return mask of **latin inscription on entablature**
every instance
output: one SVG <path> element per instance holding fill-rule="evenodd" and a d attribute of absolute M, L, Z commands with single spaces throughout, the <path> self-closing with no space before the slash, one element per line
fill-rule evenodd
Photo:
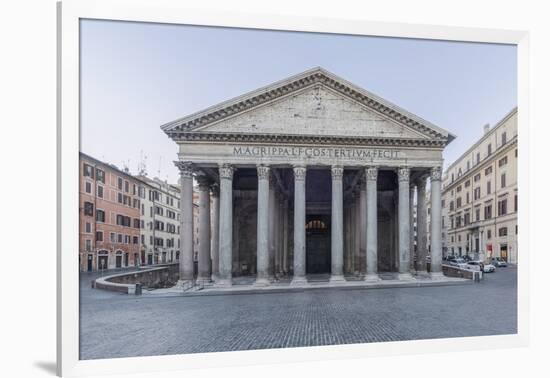
<path fill-rule="evenodd" d="M 371 164 L 391 166 L 407 165 L 416 166 L 433 166 L 441 163 L 442 157 L 441 150 L 424 148 L 367 146 L 363 147 L 347 146 L 324 146 L 257 144 L 191 143 L 180 143 L 179 159 L 185 161 L 192 161 L 199 163 L 216 165 L 220 163 L 239 164 L 291 164 L 324 165 L 341 164 L 350 166 Z"/>

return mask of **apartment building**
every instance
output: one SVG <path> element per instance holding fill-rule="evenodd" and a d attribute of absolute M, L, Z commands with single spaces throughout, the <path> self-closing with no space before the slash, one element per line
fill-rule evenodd
<path fill-rule="evenodd" d="M 485 125 L 483 136 L 447 169 L 443 181 L 443 221 L 446 231 L 446 255 L 468 255 L 474 258 L 486 260 L 492 257 L 501 257 L 511 263 L 517 263 L 518 254 L 517 245 L 518 226 L 517 221 L 518 200 L 517 193 L 517 107 L 492 127 Z"/>
<path fill-rule="evenodd" d="M 140 218 L 141 216 L 141 231 L 140 235 L 141 247 L 141 263 L 144 265 L 150 265 L 175 262 L 179 261 L 180 245 L 180 190 L 178 186 L 170 184 L 157 178 L 151 178 L 141 175 L 136 177 L 140 182 L 139 194 L 141 199 Z"/>
<path fill-rule="evenodd" d="M 94 271 L 134 266 L 139 263 L 140 239 L 140 199 L 138 195 L 139 182 L 136 178 L 112 165 L 100 161 L 84 153 L 80 153 L 79 170 L 79 259 L 81 271 Z"/>

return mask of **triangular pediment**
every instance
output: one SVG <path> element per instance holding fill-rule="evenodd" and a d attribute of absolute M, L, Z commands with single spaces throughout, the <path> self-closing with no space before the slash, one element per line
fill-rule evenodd
<path fill-rule="evenodd" d="M 339 136 L 346 137 L 380 137 L 403 138 L 429 138 L 424 134 L 402 125 L 371 110 L 346 96 L 336 92 L 323 85 L 319 84 L 304 89 L 276 100 L 251 109 L 215 123 L 193 130 L 197 132 L 210 132 L 298 135 Z"/>
<path fill-rule="evenodd" d="M 191 134 L 215 134 L 318 136 L 322 137 L 394 139 L 425 141 L 434 141 L 444 146 L 455 137 L 446 131 L 400 108 L 395 105 L 320 68 L 316 68 L 241 96 L 172 122 L 161 127 L 171 137 L 176 140 Z"/>

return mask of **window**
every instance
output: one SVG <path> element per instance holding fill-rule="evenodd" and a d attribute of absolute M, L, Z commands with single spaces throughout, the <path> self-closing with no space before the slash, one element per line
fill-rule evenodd
<path fill-rule="evenodd" d="M 91 177 L 93 180 L 94 174 L 93 168 L 91 165 L 84 163 L 83 168 L 83 175 L 89 177 Z"/>
<path fill-rule="evenodd" d="M 469 204 L 470 202 L 470 194 L 468 191 L 466 194 L 466 203 Z"/>
<path fill-rule="evenodd" d="M 489 180 L 486 185 L 487 187 L 487 194 L 491 194 L 491 183 Z"/>
<path fill-rule="evenodd" d="M 98 168 L 96 168 L 96 179 L 104 184 L 105 182 L 105 172 L 102 170 Z"/>
<path fill-rule="evenodd" d="M 506 185 L 506 175 L 504 172 L 501 176 L 501 188 L 504 188 Z"/>
<path fill-rule="evenodd" d="M 105 222 L 105 212 L 102 210 L 98 210 L 100 209 L 96 210 L 96 221 L 99 222 Z"/>
<path fill-rule="evenodd" d="M 466 181 L 464 185 L 466 188 L 470 186 L 470 180 Z"/>
<path fill-rule="evenodd" d="M 124 181 L 124 190 L 125 192 L 129 192 L 129 183 L 128 181 Z"/>
<path fill-rule="evenodd" d="M 502 227 L 501 229 L 500 227 L 498 231 L 499 237 L 506 236 L 507 236 L 508 233 L 506 232 L 508 231 L 507 227 Z"/>
<path fill-rule="evenodd" d="M 122 190 L 123 185 L 123 181 L 122 178 L 118 177 L 117 180 L 118 178 L 117 183 L 117 188 L 120 190 Z"/>
<path fill-rule="evenodd" d="M 481 188 L 479 187 L 478 187 L 474 189 L 474 201 L 479 199 L 480 197 L 481 192 Z"/>
<path fill-rule="evenodd" d="M 102 198 L 103 198 L 103 186 L 98 185 L 97 190 L 97 197 Z"/>
<path fill-rule="evenodd" d="M 136 184 L 133 184 L 133 189 L 132 194 L 135 195 L 136 195 L 137 191 L 136 188 Z"/>
<path fill-rule="evenodd" d="M 497 206 L 497 210 L 498 216 L 505 215 L 507 214 L 507 199 L 502 199 L 504 200 L 499 201 Z"/>
<path fill-rule="evenodd" d="M 133 236 L 133 244 L 139 244 L 139 237 L 137 236 Z"/>
<path fill-rule="evenodd" d="M 123 197 L 122 193 L 119 192 L 117 195 L 117 202 L 122 204 L 123 202 Z"/>
<path fill-rule="evenodd" d="M 87 233 L 91 233 L 91 223 L 87 222 L 85 224 L 85 232 Z"/>
<path fill-rule="evenodd" d="M 84 202 L 84 214 L 88 216 L 93 216 L 94 208 L 94 207 L 93 203 L 89 202 Z"/>
<path fill-rule="evenodd" d="M 491 155 L 492 151 L 492 147 L 491 144 L 488 144 L 487 149 L 487 154 L 488 156 Z"/>
<path fill-rule="evenodd" d="M 492 204 L 489 204 L 485 206 L 484 213 L 484 219 L 491 219 L 492 217 Z"/>
<path fill-rule="evenodd" d="M 477 208 L 475 211 L 475 218 L 476 222 L 479 221 L 480 221 L 480 208 Z"/>
<path fill-rule="evenodd" d="M 454 202 L 452 201 L 450 201 L 449 208 L 450 206 L 450 211 L 453 211 L 454 209 Z"/>
<path fill-rule="evenodd" d="M 91 184 L 90 182 L 86 182 L 85 185 L 85 192 L 87 193 L 91 193 Z"/>
<path fill-rule="evenodd" d="M 91 240 L 87 239 L 85 241 L 85 249 L 87 252 L 91 251 Z"/>
<path fill-rule="evenodd" d="M 518 206 L 518 200 L 517 193 L 514 197 L 514 212 L 517 212 Z"/>
<path fill-rule="evenodd" d="M 112 232 L 110 234 L 110 242 L 112 243 L 116 243 L 116 234 Z"/>
<path fill-rule="evenodd" d="M 116 224 L 121 226 L 130 227 L 131 227 L 131 219 L 130 217 L 118 214 L 116 220 L 117 218 Z"/>
<path fill-rule="evenodd" d="M 139 229 L 140 227 L 140 219 L 136 218 L 134 218 L 134 228 L 135 228 Z"/>
<path fill-rule="evenodd" d="M 480 162 L 480 154 L 478 151 L 476 155 L 476 160 L 479 165 Z"/>
<path fill-rule="evenodd" d="M 515 156 L 517 159 L 518 155 L 518 151 L 519 150 L 515 149 Z"/>
<path fill-rule="evenodd" d="M 462 187 L 460 186 L 458 186 L 456 190 L 457 193 L 461 192 Z"/>
<path fill-rule="evenodd" d="M 500 167 L 501 167 L 507 164 L 508 160 L 506 155 L 504 158 L 503 156 L 503 158 L 499 160 L 498 165 Z"/>
<path fill-rule="evenodd" d="M 103 232 L 101 231 L 97 231 L 96 234 L 96 241 L 98 241 L 102 242 L 103 240 Z"/>
<path fill-rule="evenodd" d="M 480 180 L 481 176 L 481 175 L 479 172 L 478 174 L 474 176 L 474 182 L 478 182 Z"/>
<path fill-rule="evenodd" d="M 122 243 L 123 241 L 123 235 L 121 234 L 117 234 L 117 241 L 118 243 Z"/>
<path fill-rule="evenodd" d="M 470 224 L 470 213 L 466 213 L 464 216 L 464 225 L 467 226 Z"/>
<path fill-rule="evenodd" d="M 457 209 L 461 207 L 462 203 L 461 199 L 462 200 L 461 196 L 460 198 L 459 196 L 456 201 L 456 205 Z"/>
<path fill-rule="evenodd" d="M 502 145 L 506 144 L 507 140 L 506 132 L 503 132 L 501 135 L 501 143 Z"/>
<path fill-rule="evenodd" d="M 145 235 L 142 234 L 141 237 L 141 243 L 144 244 L 145 244 Z"/>
<path fill-rule="evenodd" d="M 492 173 L 492 166 L 489 166 L 489 167 L 485 169 L 485 174 L 486 176 Z"/>
<path fill-rule="evenodd" d="M 470 168 L 470 162 L 468 159 L 467 164 L 467 170 L 466 168 L 467 172 Z"/>

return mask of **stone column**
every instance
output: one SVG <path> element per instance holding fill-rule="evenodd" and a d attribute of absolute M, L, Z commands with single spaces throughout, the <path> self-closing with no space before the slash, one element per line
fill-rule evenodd
<path fill-rule="evenodd" d="M 409 249 L 410 253 L 409 264 L 409 270 L 411 273 L 416 270 L 415 265 L 415 227 L 414 223 L 415 221 L 414 212 L 415 208 L 414 201 L 415 189 L 415 185 L 411 183 L 409 190 L 409 226 L 410 230 L 409 235 Z"/>
<path fill-rule="evenodd" d="M 360 245 L 359 254 L 356 265 L 355 269 L 357 274 L 364 274 L 366 266 L 366 246 L 367 240 L 366 236 L 367 222 L 367 203 L 366 184 L 366 180 L 364 175 L 360 182 L 360 218 L 359 222 L 360 238 Z"/>
<path fill-rule="evenodd" d="M 296 166 L 294 169 L 294 264 L 294 275 L 291 284 L 303 284 L 307 283 L 305 272 L 306 266 L 305 235 L 305 220 L 306 188 L 305 184 L 306 174 L 306 166 Z"/>
<path fill-rule="evenodd" d="M 259 285 L 264 286 L 269 284 L 269 222 L 270 214 L 268 213 L 269 207 L 270 184 L 269 186 L 270 168 L 264 165 L 259 165 L 257 168 L 258 182 L 257 215 L 257 277 L 254 285 Z"/>
<path fill-rule="evenodd" d="M 430 224 L 431 228 L 430 232 L 431 242 L 431 256 L 430 269 L 432 278 L 443 277 L 442 268 L 442 254 L 441 231 L 441 224 L 442 220 L 441 209 L 441 167 L 434 167 L 431 171 L 431 215 Z"/>
<path fill-rule="evenodd" d="M 199 191 L 199 239 L 198 262 L 198 280 L 210 282 L 211 277 L 211 268 L 210 251 L 211 247 L 210 242 L 211 238 L 210 231 L 210 181 L 205 179 L 204 177 L 197 178 L 199 185 L 198 187 Z"/>
<path fill-rule="evenodd" d="M 276 202 L 275 189 L 275 180 L 272 174 L 269 177 L 269 182 L 268 219 L 268 230 L 269 252 L 269 263 L 268 272 L 270 280 L 274 280 L 275 266 L 275 226 L 276 222 L 275 215 Z"/>
<path fill-rule="evenodd" d="M 219 247 L 220 251 L 218 280 L 216 284 L 220 286 L 232 286 L 232 247 L 233 225 L 233 192 L 232 188 L 233 174 L 234 170 L 232 166 L 228 164 L 224 164 L 219 166 L 220 186 L 220 236 Z"/>
<path fill-rule="evenodd" d="M 398 256 L 399 266 L 398 268 L 399 274 L 398 276 L 400 280 L 413 278 L 410 272 L 410 228 L 409 205 L 410 187 L 409 183 L 410 177 L 410 169 L 406 167 L 399 167 L 398 172 L 399 192 L 398 209 L 399 239 L 398 243 L 399 247 L 399 258 Z"/>
<path fill-rule="evenodd" d="M 355 248 L 352 255 L 353 267 L 354 272 L 360 270 L 360 266 L 361 244 L 362 236 L 366 230 L 361 229 L 361 208 L 360 187 L 355 196 L 354 206 L 354 210 L 355 236 Z"/>
<path fill-rule="evenodd" d="M 288 228 L 289 224 L 288 219 L 288 199 L 285 198 L 283 201 L 283 235 L 282 239 L 283 247 L 282 245 L 283 251 L 283 272 L 285 275 L 289 272 L 288 259 Z"/>
<path fill-rule="evenodd" d="M 378 260 L 377 255 L 377 185 L 378 167 L 366 167 L 366 195 L 367 200 L 366 235 L 366 274 L 365 279 L 371 281 L 375 281 L 379 280 L 377 269 Z"/>
<path fill-rule="evenodd" d="M 427 221 L 426 186 L 426 177 L 421 177 L 417 183 L 417 260 L 416 269 L 418 273 L 422 274 L 427 272 L 426 257 L 427 259 Z"/>
<path fill-rule="evenodd" d="M 344 282 L 343 269 L 343 167 L 339 166 L 332 166 L 331 170 L 332 180 L 332 198 L 331 221 L 331 271 L 330 282 Z"/>
<path fill-rule="evenodd" d="M 193 168 L 191 162 L 181 162 L 174 162 L 180 171 L 181 185 L 180 208 L 180 242 L 181 248 L 179 264 L 179 280 L 178 284 L 194 279 L 193 246 Z"/>
<path fill-rule="evenodd" d="M 212 206 L 211 221 L 211 248 L 212 270 L 212 280 L 216 281 L 219 271 L 219 185 L 213 185 L 211 189 Z"/>

